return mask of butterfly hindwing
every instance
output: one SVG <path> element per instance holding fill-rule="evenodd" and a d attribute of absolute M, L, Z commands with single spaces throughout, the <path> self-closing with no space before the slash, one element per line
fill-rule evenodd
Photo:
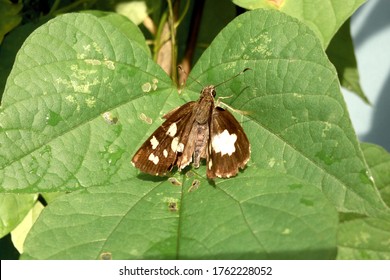
<path fill-rule="evenodd" d="M 164 175 L 175 166 L 178 156 L 182 154 L 185 147 L 184 146 L 183 142 L 186 143 L 186 139 L 189 135 L 189 130 L 191 130 L 193 119 L 193 108 L 198 104 L 195 102 L 188 102 L 180 107 L 172 110 L 163 117 L 167 119 L 160 127 L 155 130 L 152 134 L 143 144 L 135 154 L 132 159 L 132 164 L 143 172 L 154 175 Z"/>
<path fill-rule="evenodd" d="M 239 168 L 244 168 L 250 157 L 250 143 L 241 126 L 230 112 L 219 107 L 215 107 L 212 114 L 210 125 L 210 131 L 211 131 L 208 145 L 207 166 L 207 178 L 213 178 L 217 177 L 226 178 L 234 176 L 238 173 Z"/>

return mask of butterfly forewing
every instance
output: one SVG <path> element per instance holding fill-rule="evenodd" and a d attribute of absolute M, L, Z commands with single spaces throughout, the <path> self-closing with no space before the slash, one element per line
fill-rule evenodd
<path fill-rule="evenodd" d="M 230 112 L 218 107 L 216 107 L 213 111 L 210 127 L 211 132 L 208 145 L 207 166 L 207 178 L 214 178 L 216 177 L 227 178 L 234 176 L 238 173 L 239 168 L 244 168 L 250 157 L 250 144 L 246 135 L 241 126 Z"/>
<path fill-rule="evenodd" d="M 194 118 L 192 112 L 197 103 L 192 101 L 187 103 L 182 106 L 171 111 L 165 115 L 166 121 L 158 128 L 151 135 L 144 143 L 135 154 L 132 159 L 132 164 L 143 172 L 154 175 L 164 175 L 168 172 L 175 166 L 178 156 L 183 154 L 185 147 L 183 143 L 186 143 L 189 135 L 189 131 Z"/>

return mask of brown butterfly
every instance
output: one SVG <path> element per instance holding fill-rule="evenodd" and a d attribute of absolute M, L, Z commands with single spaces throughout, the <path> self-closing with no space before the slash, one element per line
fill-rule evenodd
<path fill-rule="evenodd" d="M 165 122 L 159 127 L 152 134 L 142 145 L 132 158 L 132 164 L 143 172 L 158 176 L 163 176 L 177 166 L 180 171 L 192 162 L 194 167 L 199 168 L 201 158 L 206 159 L 207 177 L 212 178 L 218 177 L 223 178 L 228 178 L 234 176 L 238 173 L 239 168 L 244 168 L 250 157 L 250 144 L 246 135 L 242 127 L 230 112 L 222 108 L 215 105 L 216 87 L 232 79 L 250 69 L 246 67 L 243 71 L 226 81 L 215 86 L 210 85 L 203 88 L 198 101 L 191 101 L 179 107 L 174 109 L 163 116 Z"/>

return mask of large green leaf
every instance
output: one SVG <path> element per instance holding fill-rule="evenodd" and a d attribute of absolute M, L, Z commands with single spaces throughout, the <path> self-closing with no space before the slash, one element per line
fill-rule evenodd
<path fill-rule="evenodd" d="M 124 16 L 113 13 L 103 11 L 93 10 L 89 10 L 85 11 L 82 11 L 82 13 L 88 13 L 93 15 L 99 18 L 99 21 L 103 23 L 104 21 L 110 24 L 117 29 L 117 31 L 121 32 L 122 36 L 126 37 L 134 42 L 138 42 L 139 46 L 149 53 L 150 52 L 149 48 L 146 43 L 143 35 L 140 31 L 138 27 L 130 21 Z"/>
<path fill-rule="evenodd" d="M 350 259 L 354 260 L 359 259 L 383 259 L 390 260 L 390 248 L 389 244 L 390 236 L 390 217 L 389 215 L 379 218 L 364 218 L 348 221 L 340 225 L 338 236 L 338 252 L 337 259 Z"/>
<path fill-rule="evenodd" d="M 30 210 L 21 222 L 11 233 L 13 244 L 17 250 L 21 253 L 23 252 L 24 242 L 26 238 L 27 235 L 35 223 L 36 219 L 37 219 L 44 208 L 44 206 L 38 201 L 37 201 Z"/>
<path fill-rule="evenodd" d="M 295 17 L 306 23 L 317 35 L 320 39 L 325 49 L 335 34 L 344 22 L 352 15 L 355 10 L 365 2 L 365 0 L 296 0 L 292 1 L 284 0 L 233 0 L 234 3 L 240 6 L 248 9 L 267 8 L 271 8 L 276 9 Z"/>
<path fill-rule="evenodd" d="M 11 232 L 24 218 L 36 202 L 38 196 L 35 194 L 10 194 L 0 193 L 0 238 Z"/>
<path fill-rule="evenodd" d="M 201 165 L 194 178 L 176 173 L 174 177 L 182 183 L 181 187 L 174 186 L 166 179 L 141 174 L 129 164 L 133 153 L 161 122 L 160 117 L 169 110 L 198 97 L 201 87 L 191 79 L 180 95 L 164 72 L 150 58 L 144 44 L 134 40 L 110 22 L 88 14 L 71 14 L 58 17 L 36 30 L 23 45 L 7 83 L 2 105 L 0 140 L 1 190 L 12 192 L 47 192 L 85 189 L 76 193 L 59 197 L 46 208 L 26 239 L 25 258 L 97 258 L 101 252 L 111 252 L 114 258 L 333 258 L 335 251 L 336 215 L 335 206 L 340 211 L 374 215 L 387 210 L 374 186 L 349 119 L 334 69 L 327 59 L 320 42 L 311 30 L 297 20 L 276 11 L 255 10 L 238 17 L 221 32 L 193 69 L 191 76 L 203 84 L 216 84 L 228 79 L 246 67 L 253 69 L 218 87 L 218 96 L 234 96 L 223 100 L 235 108 L 251 112 L 248 116 L 237 115 L 249 137 L 252 153 L 248 167 L 236 177 L 228 180 L 216 180 L 214 188 L 205 177 L 205 166 Z M 201 185 L 188 191 L 193 182 Z"/>
<path fill-rule="evenodd" d="M 28 192 L 69 190 L 101 183 L 108 179 L 119 180 L 135 173 L 129 162 L 128 139 L 134 139 L 134 135 L 143 131 L 126 130 L 122 135 L 122 125 L 129 127 L 138 120 L 135 110 L 128 110 L 136 104 L 146 105 L 145 100 L 157 99 L 155 95 L 146 95 L 141 88 L 146 84 L 152 84 L 155 77 L 159 78 L 159 91 L 162 95 L 156 103 L 164 102 L 163 96 L 172 91 L 170 80 L 160 68 L 151 61 L 145 42 L 141 45 L 139 38 L 143 36 L 138 29 L 121 28 L 111 18 L 105 17 L 99 18 L 86 14 L 70 14 L 53 20 L 36 30 L 26 41 L 17 55 L 16 62 L 8 80 L 2 102 L 1 123 L 0 186 L 5 192 L 18 190 Z M 103 118 L 102 114 L 108 111 L 121 116 L 117 125 L 112 125 Z M 133 25 L 130 21 L 118 15 L 123 24 Z M 156 119 L 157 114 L 151 112 L 150 116 Z"/>
<path fill-rule="evenodd" d="M 251 172 L 252 176 L 241 179 L 239 184 L 233 180 L 219 181 L 213 189 L 203 180 L 196 190 L 190 187 L 194 179 L 183 176 L 181 187 L 175 186 L 165 180 L 159 182 L 145 181 L 140 184 L 140 180 L 136 179 L 110 186 L 88 188 L 82 192 L 60 197 L 46 208 L 25 242 L 25 259 L 98 259 L 102 253 L 111 253 L 113 259 L 224 259 L 239 258 L 250 259 L 254 258 L 283 259 L 327 259 L 335 257 L 337 220 L 337 213 L 334 208 L 317 189 L 294 178 L 271 172 Z"/>
<path fill-rule="evenodd" d="M 389 244 L 390 236 L 390 215 L 386 214 L 375 218 L 369 217 L 360 217 L 345 221 L 339 226 L 338 241 L 338 250 L 337 259 L 390 259 L 390 248 Z M 368 165 L 371 171 L 372 177 L 385 202 L 390 206 L 390 155 L 386 150 L 379 146 L 367 143 L 362 143 L 361 145 Z"/>
<path fill-rule="evenodd" d="M 383 199 L 389 207 L 390 205 L 390 155 L 383 147 L 376 145 L 368 143 L 361 143 L 362 147 L 367 163 L 370 168 L 373 177 L 377 187 L 380 192 Z"/>
<path fill-rule="evenodd" d="M 335 69 L 329 62 L 316 37 L 306 27 L 295 20 L 280 13 L 258 10 L 240 17 L 227 27 L 205 52 L 192 71 L 193 78 L 205 83 L 215 84 L 230 77 L 239 70 L 249 66 L 253 71 L 246 72 L 243 81 L 239 79 L 221 86 L 218 90 L 225 95 L 235 94 L 229 101 L 233 107 L 242 110 L 252 112 L 248 117 L 241 117 L 252 144 L 252 160 L 250 164 L 252 169 L 273 169 L 306 180 L 318 186 L 340 210 L 345 212 L 372 213 L 374 209 L 385 209 L 383 202 L 374 186 L 352 127 L 340 89 Z M 195 82 L 190 82 L 189 87 L 198 87 Z"/>
<path fill-rule="evenodd" d="M 326 51 L 330 59 L 335 66 L 338 73 L 339 78 L 341 85 L 357 94 L 362 100 L 368 104 L 370 103 L 368 99 L 364 93 L 360 85 L 360 79 L 358 71 L 357 66 L 352 39 L 350 32 L 350 19 L 343 24 L 343 25 L 336 34 L 329 45 Z"/>

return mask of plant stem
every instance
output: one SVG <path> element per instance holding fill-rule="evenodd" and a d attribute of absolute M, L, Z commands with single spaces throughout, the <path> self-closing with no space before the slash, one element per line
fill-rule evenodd
<path fill-rule="evenodd" d="M 177 76 L 177 72 L 176 68 L 177 64 L 177 57 L 176 38 L 175 17 L 171 0 L 167 0 L 168 4 L 168 9 L 169 13 L 168 22 L 170 30 L 171 48 L 171 75 L 172 79 L 175 84 L 178 84 Z"/>
<path fill-rule="evenodd" d="M 205 0 L 196 0 L 194 4 L 191 20 L 190 27 L 190 31 L 187 42 L 184 56 L 180 64 L 184 71 L 181 72 L 180 83 L 183 83 L 187 77 L 183 77 L 184 73 L 189 73 L 191 69 L 192 63 L 193 58 L 196 46 L 202 16 Z"/>
<path fill-rule="evenodd" d="M 89 5 L 89 7 L 93 5 L 96 1 L 96 0 L 81 0 L 77 1 L 73 2 L 75 3 L 69 4 L 69 5 L 57 10 L 58 11 L 54 11 L 52 7 L 51 13 L 52 11 L 53 16 L 56 16 L 60 14 L 66 13 L 73 10 L 74 9 L 78 6 L 84 4 L 88 3 Z M 54 8 L 54 5 L 53 6 Z"/>

